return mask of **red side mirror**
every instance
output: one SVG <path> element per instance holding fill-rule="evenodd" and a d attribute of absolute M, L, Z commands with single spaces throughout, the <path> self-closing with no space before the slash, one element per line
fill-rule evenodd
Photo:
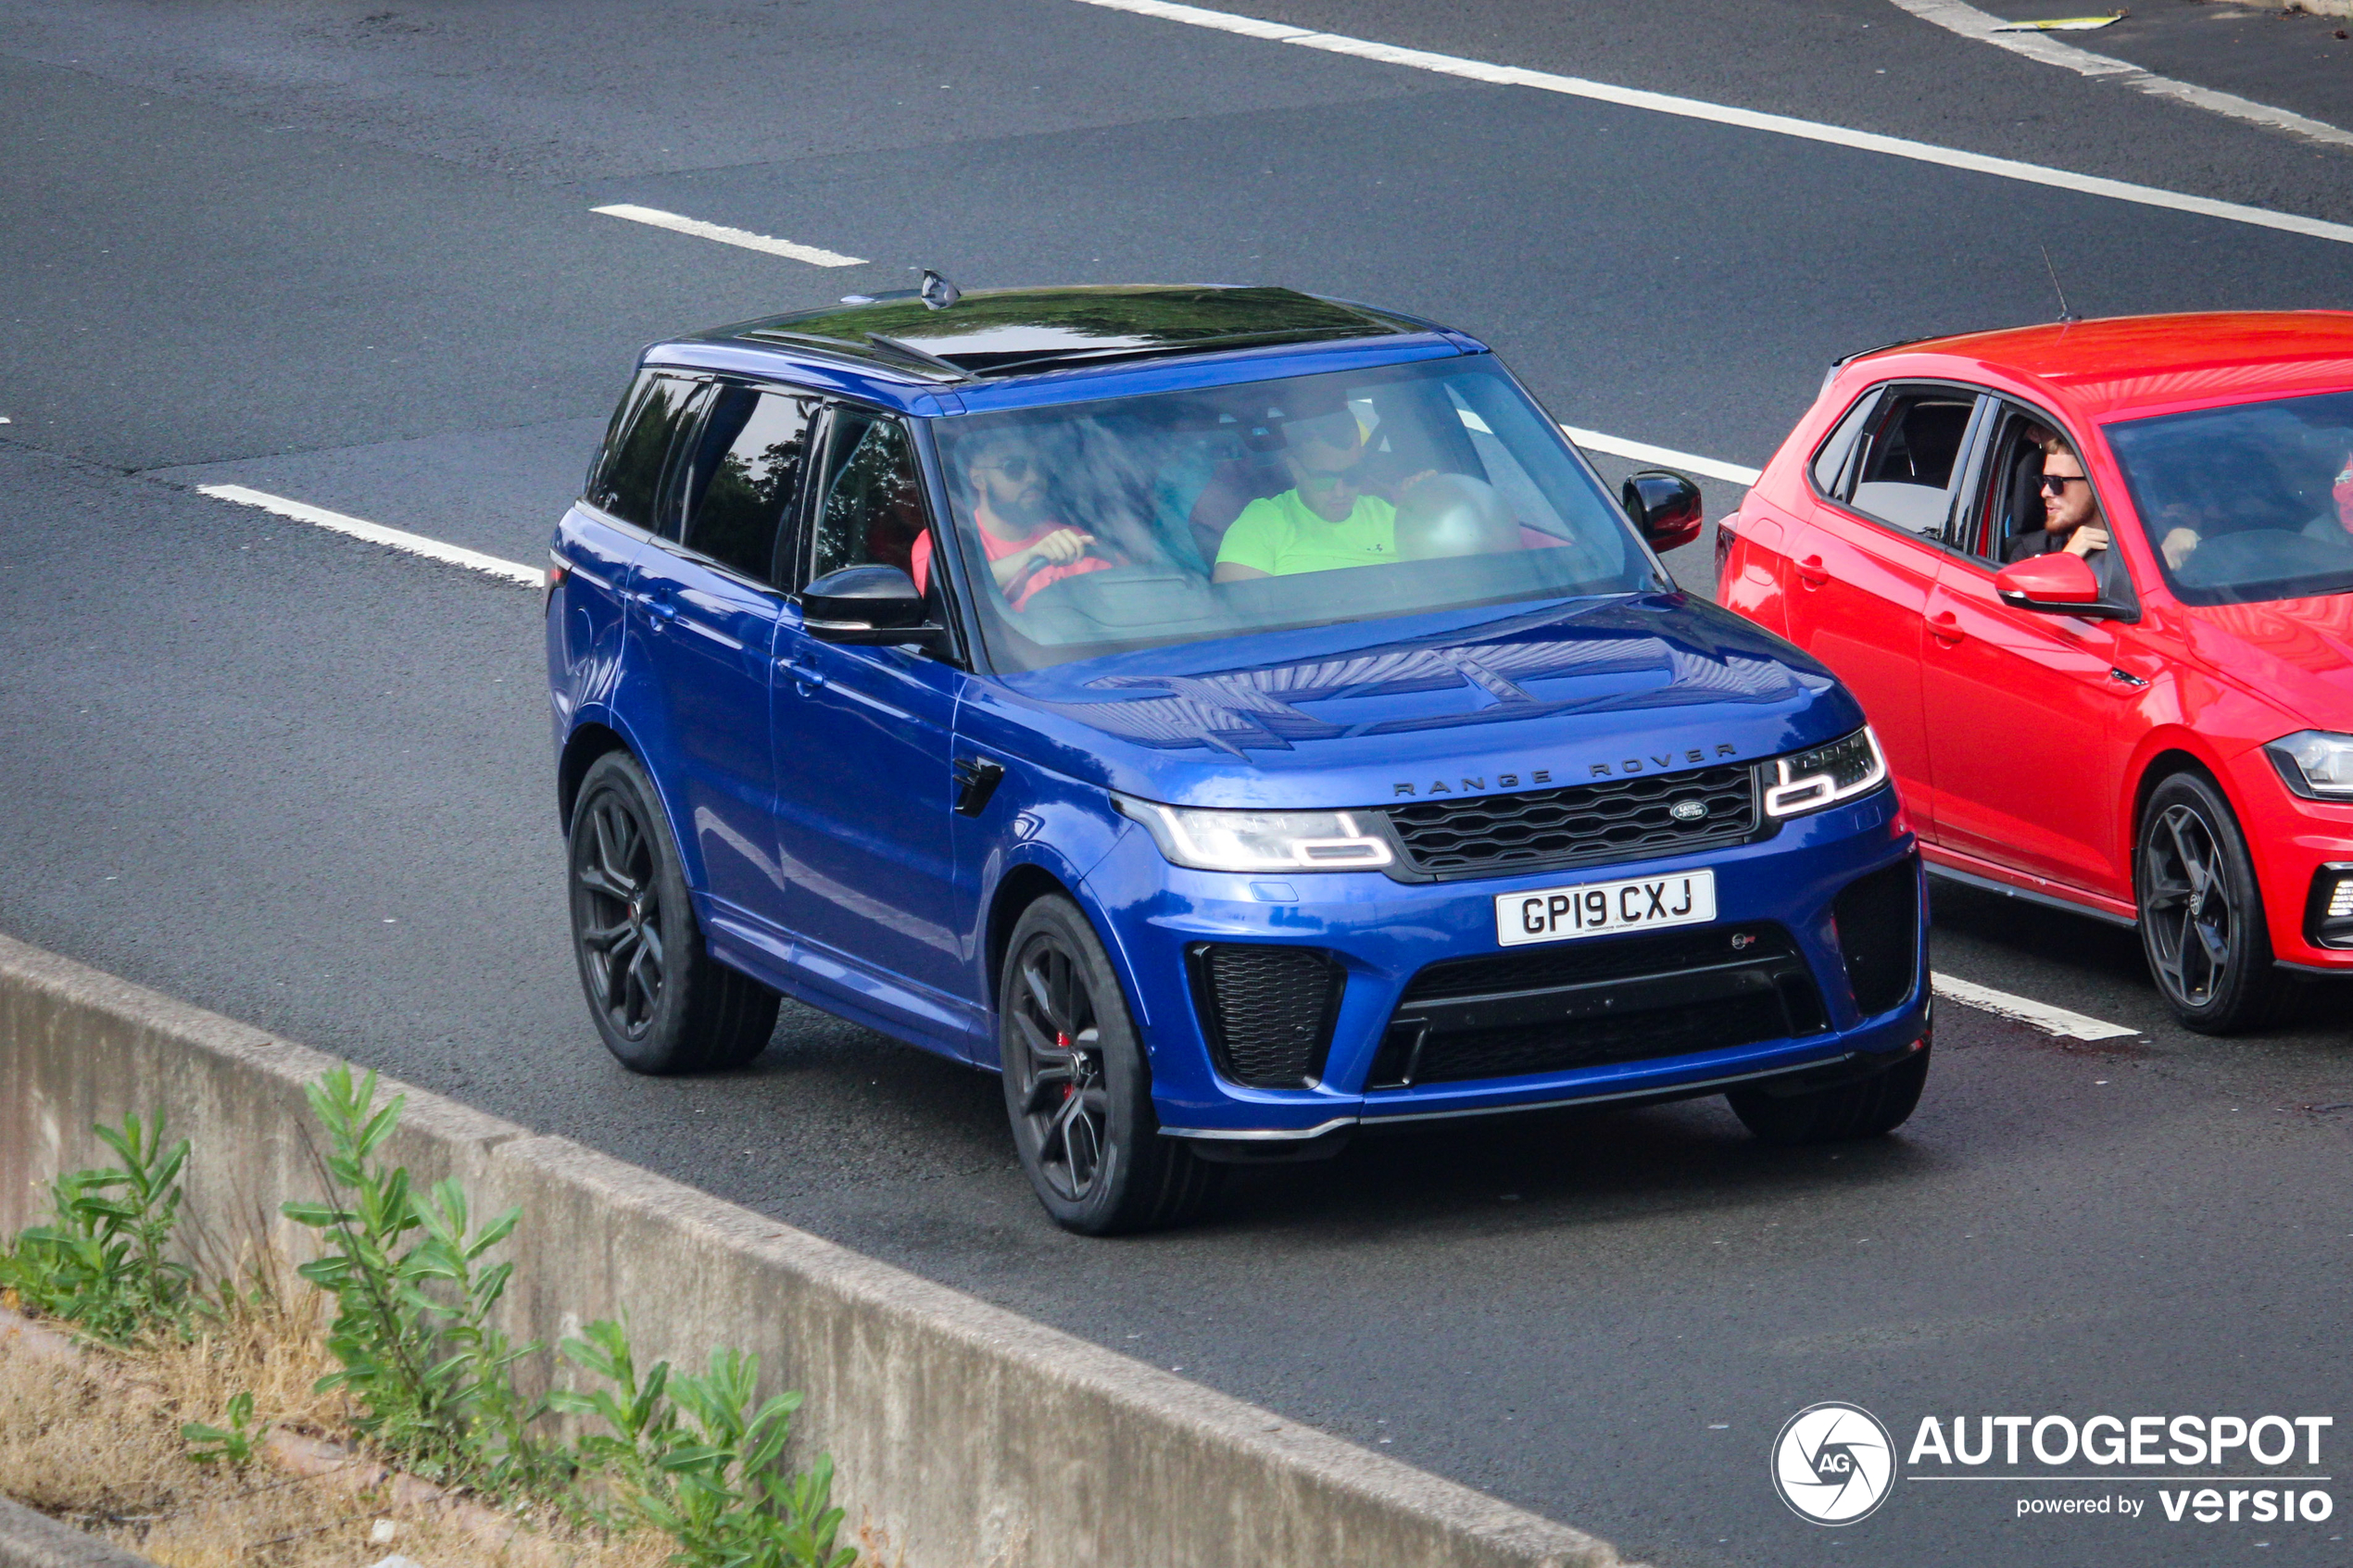
<path fill-rule="evenodd" d="M 2030 557 L 2002 569 L 1994 577 L 1995 590 L 2004 602 L 2024 608 L 2064 612 L 2101 603 L 2099 581 L 2082 557 L 2063 551 Z"/>

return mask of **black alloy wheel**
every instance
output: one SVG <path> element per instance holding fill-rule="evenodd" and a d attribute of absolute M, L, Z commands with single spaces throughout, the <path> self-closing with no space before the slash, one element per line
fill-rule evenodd
<path fill-rule="evenodd" d="M 1005 1096 L 1016 1148 L 1041 1202 L 1057 1223 L 1081 1234 L 1106 1235 L 1176 1224 L 1194 1216 L 1214 1193 L 1221 1169 L 1198 1159 L 1180 1140 L 1161 1135 L 1151 1102 L 1149 1069 L 1109 957 L 1080 908 L 1065 897 L 1050 894 L 1025 909 L 1008 944 L 999 994 L 999 1032 Z"/>
<path fill-rule="evenodd" d="M 1101 1034 L 1089 991 L 1076 975 L 1076 959 L 1052 936 L 1038 936 L 1028 944 L 1016 965 L 1017 985 L 1010 1001 L 1013 1027 L 1021 1038 L 1027 1070 L 1020 1111 L 1029 1120 L 1038 1148 L 1038 1172 L 1056 1197 L 1068 1203 L 1083 1203 L 1104 1173 L 1102 1156 L 1107 1135 L 1108 1092 L 1103 1080 Z"/>
<path fill-rule="evenodd" d="M 2183 771 L 2168 777 L 2150 794 L 2137 837 L 2134 871 L 2140 928 L 2150 970 L 2168 1004 L 2185 1025 L 2203 1034 L 2226 1035 L 2259 1027 L 2279 1016 L 2292 995 L 2292 982 L 2275 968 L 2259 884 L 2234 816 L 2218 787 L 2200 773 Z"/>
<path fill-rule="evenodd" d="M 592 1016 L 608 1048 L 631 1071 L 660 1075 L 738 1067 L 758 1055 L 773 1032 L 779 1001 L 775 992 L 711 959 L 698 929 L 678 857 L 644 771 L 624 752 L 612 752 L 592 763 L 574 803 L 569 847 L 570 910 L 576 961 Z"/>
<path fill-rule="evenodd" d="M 661 935 L 661 907 L 652 839 L 629 800 L 619 791 L 604 791 L 590 801 L 575 829 L 584 835 L 572 874 L 583 918 L 578 936 L 588 995 L 609 1028 L 625 1039 L 639 1042 L 649 1029 L 662 996 L 664 950 Z"/>

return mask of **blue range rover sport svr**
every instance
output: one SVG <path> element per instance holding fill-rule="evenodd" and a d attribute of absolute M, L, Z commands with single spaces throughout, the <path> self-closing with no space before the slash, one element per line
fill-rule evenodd
<path fill-rule="evenodd" d="M 1328 1154 L 1355 1132 L 1445 1117 L 1724 1093 L 1752 1132 L 1785 1143 L 1883 1134 L 1912 1111 L 1930 1060 L 1924 901 L 1917 849 L 1858 705 L 1818 662 L 1675 585 L 1655 552 L 1697 537 L 1699 494 L 1677 474 L 1636 474 L 1617 498 L 1482 344 L 1414 318 L 1274 288 L 1074 288 L 969 294 L 928 280 L 925 293 L 737 324 L 650 348 L 553 544 L 547 636 L 576 955 L 597 1028 L 627 1067 L 666 1073 L 740 1065 L 767 1044 L 780 993 L 1001 1075 L 1015 1144 L 1044 1205 L 1063 1225 L 1094 1234 L 1176 1223 L 1197 1210 L 1228 1163 Z"/>

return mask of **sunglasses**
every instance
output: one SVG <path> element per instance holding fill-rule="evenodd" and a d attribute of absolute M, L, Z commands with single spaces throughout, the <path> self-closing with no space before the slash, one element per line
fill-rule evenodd
<path fill-rule="evenodd" d="M 1328 492 L 1342 486 L 1358 487 L 1354 476 L 1344 472 L 1323 472 L 1309 470 L 1302 474 L 1299 486 L 1303 490 L 1318 494 Z"/>
<path fill-rule="evenodd" d="M 2087 477 L 2081 475 L 2057 475 L 2045 474 L 2040 477 L 2040 490 L 2046 495 L 2063 495 L 2068 484 L 2077 483 L 2088 483 Z"/>
<path fill-rule="evenodd" d="M 975 466 L 1002 473 L 1009 480 L 1018 483 L 1039 471 L 1038 465 L 1028 456 L 1014 455 L 992 463 L 985 463 Z"/>

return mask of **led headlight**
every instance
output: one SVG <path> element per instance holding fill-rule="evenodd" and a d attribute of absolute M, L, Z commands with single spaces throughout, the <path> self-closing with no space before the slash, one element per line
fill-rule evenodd
<path fill-rule="evenodd" d="M 1164 856 L 1173 863 L 1202 870 L 1242 872 L 1378 869 L 1390 863 L 1394 856 L 1389 840 L 1370 813 L 1345 811 L 1270 812 L 1177 808 L 1114 796 L 1119 809 L 1150 831 Z"/>
<path fill-rule="evenodd" d="M 2288 788 L 2299 796 L 2326 800 L 2353 800 L 2353 735 L 2307 730 L 2272 742 L 2263 748 Z"/>
<path fill-rule="evenodd" d="M 1888 777 L 1885 759 L 1872 729 L 1868 726 L 1824 746 L 1762 764 L 1765 810 L 1769 817 L 1783 818 L 1818 810 L 1878 787 Z"/>

